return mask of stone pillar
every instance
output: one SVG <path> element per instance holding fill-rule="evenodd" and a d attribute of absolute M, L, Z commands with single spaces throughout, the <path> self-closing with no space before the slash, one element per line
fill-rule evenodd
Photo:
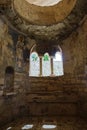
<path fill-rule="evenodd" d="M 42 76 L 42 57 L 40 55 L 40 76 Z"/>
<path fill-rule="evenodd" d="M 27 65 L 28 71 L 30 75 L 30 60 L 29 58 L 29 63 Z"/>
<path fill-rule="evenodd" d="M 25 73 L 29 75 L 30 73 L 30 60 L 24 63 L 24 69 Z"/>
<path fill-rule="evenodd" d="M 14 90 L 14 68 L 10 66 L 8 66 L 5 71 L 5 76 L 4 85 L 5 83 L 4 87 L 5 85 L 4 89 L 4 93 L 11 92 L 15 91 Z"/>
<path fill-rule="evenodd" d="M 51 57 L 51 75 L 53 75 L 53 57 Z"/>

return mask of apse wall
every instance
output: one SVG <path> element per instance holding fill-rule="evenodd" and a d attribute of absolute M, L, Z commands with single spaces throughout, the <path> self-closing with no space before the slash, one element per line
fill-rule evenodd
<path fill-rule="evenodd" d="M 87 54 L 87 42 L 86 44 L 87 40 L 87 30 L 86 32 L 87 24 L 87 20 L 84 21 L 84 22 L 80 24 L 79 28 L 75 31 L 65 40 L 64 40 L 62 45 L 60 45 L 62 49 L 63 55 L 63 60 L 64 74 L 77 76 L 78 75 L 82 75 L 84 76 L 86 72 Z M 0 75 L 1 79 L 0 82 L 1 82 L 0 84 L 3 84 L 2 78 L 4 78 L 5 68 L 10 65 L 14 67 L 15 65 L 15 60 L 16 56 L 14 52 L 15 52 L 15 49 L 14 42 L 16 45 L 17 41 L 18 34 L 17 33 L 15 37 L 15 32 L 13 36 L 11 34 L 10 35 L 8 30 L 8 32 L 6 31 L 5 33 L 6 25 L 7 24 L 4 24 L 4 29 L 5 27 L 4 31 L 1 29 L 3 28 L 1 28 L 0 33 L 0 50 L 1 48 L 0 55 L 1 53 L 0 58 Z M 1 27 L 3 26 L 2 22 L 0 22 L 0 27 Z M 29 45 L 31 44 L 31 40 L 29 40 Z M 3 48 L 3 52 L 2 50 Z"/>
<path fill-rule="evenodd" d="M 65 40 L 63 42 L 62 48 L 63 52 L 64 66 L 64 72 L 67 74 L 82 75 L 84 75 L 86 70 L 85 70 L 87 62 L 87 19 L 82 23 L 80 24 L 79 28 L 75 31 Z"/>
<path fill-rule="evenodd" d="M 45 116 L 51 115 L 64 116 L 80 116 L 87 117 L 87 88 L 85 83 L 86 79 L 85 77 L 76 78 L 74 77 L 69 77 L 74 74 L 74 76 L 80 75 L 80 74 L 84 76 L 84 70 L 86 63 L 86 57 L 87 53 L 86 49 L 87 49 L 86 43 L 87 39 L 86 37 L 87 33 L 86 31 L 87 23 L 87 19 L 79 28 L 79 29 L 66 39 L 61 46 L 61 47 L 63 51 L 64 69 L 65 73 L 63 77 L 39 78 L 31 78 L 27 75 L 20 73 L 15 72 L 14 81 L 15 79 L 14 85 L 15 91 L 4 95 L 2 90 L 3 86 L 0 86 L 0 125 L 3 125 L 16 119 L 17 118 L 27 116 L 42 116 L 47 115 Z M 0 69 L 4 66 L 1 64 Z M 6 67 L 7 64 L 4 63 Z M 4 75 L 3 78 L 4 80 Z"/>

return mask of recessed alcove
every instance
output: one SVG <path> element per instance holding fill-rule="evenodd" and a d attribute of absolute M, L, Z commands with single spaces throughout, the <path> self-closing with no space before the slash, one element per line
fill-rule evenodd
<path fill-rule="evenodd" d="M 7 68 L 6 66 L 5 73 L 6 74 L 14 74 L 14 68 L 12 66 L 8 66 Z"/>
<path fill-rule="evenodd" d="M 13 92 L 14 88 L 14 68 L 11 66 L 7 66 L 5 70 L 5 74 L 4 85 L 4 93 L 9 92 Z"/>

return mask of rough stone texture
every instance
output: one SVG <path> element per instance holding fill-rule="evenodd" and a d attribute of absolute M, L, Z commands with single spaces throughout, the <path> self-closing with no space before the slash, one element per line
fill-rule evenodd
<path fill-rule="evenodd" d="M 60 47 L 61 46 L 63 52 L 64 68 L 65 73 L 64 76 L 60 77 L 49 77 L 45 78 L 41 77 L 37 78 L 33 77 L 29 77 L 28 74 L 21 72 L 19 73 L 15 71 L 14 84 L 14 91 L 13 91 L 9 93 L 8 92 L 4 95 L 3 96 L 4 80 L 4 75 L 2 75 L 2 71 L 5 72 L 5 67 L 7 67 L 7 65 L 12 65 L 13 62 L 9 62 L 9 60 L 13 61 L 12 58 L 10 60 L 10 51 L 7 45 L 8 45 L 8 41 L 12 41 L 11 37 L 7 31 L 3 36 L 2 33 L 4 29 L 0 27 L 0 49 L 2 49 L 5 45 L 4 53 L 0 52 L 1 55 L 0 60 L 0 126 L 2 126 L 7 123 L 17 119 L 17 118 L 22 117 L 20 118 L 27 116 L 32 118 L 32 116 L 41 117 L 46 116 L 47 117 L 56 116 L 56 118 L 59 117 L 58 122 L 62 116 L 69 117 L 74 117 L 74 121 L 71 121 L 71 125 L 70 126 L 70 122 L 66 121 L 67 125 L 60 122 L 58 128 L 64 130 L 62 129 L 73 130 L 71 129 L 79 130 L 77 129 L 86 130 L 87 128 L 86 122 L 87 118 L 87 78 L 85 72 L 84 74 L 85 68 L 85 66 L 87 62 L 87 50 L 86 52 L 87 47 L 86 43 L 87 39 L 87 30 L 86 32 L 87 25 L 87 21 L 86 17 L 81 21 L 82 17 L 85 15 L 85 11 L 82 11 L 85 6 L 85 1 L 79 0 L 78 1 L 75 8 L 75 9 L 63 22 L 49 27 L 45 26 L 40 27 L 35 25 L 35 26 L 27 24 L 27 26 L 24 26 L 23 19 L 22 18 L 22 22 L 21 19 L 17 14 L 15 15 L 12 14 L 16 14 L 11 11 L 12 10 L 7 8 L 7 12 L 6 15 L 7 17 L 12 23 L 16 27 L 20 30 L 27 33 L 28 34 L 26 30 L 31 28 L 31 34 L 33 35 L 32 33 L 36 34 L 37 33 L 36 37 L 41 36 L 42 39 L 47 37 L 49 40 L 49 36 L 51 41 L 53 37 L 54 38 L 58 40 L 61 38 L 61 42 Z M 66 32 L 74 30 L 74 33 L 71 34 L 66 40 L 62 41 L 66 36 L 64 37 L 62 36 L 69 34 Z M 4 62 L 3 64 L 1 60 L 3 55 L 5 57 L 3 61 Z M 80 26 L 75 32 L 75 30 L 78 25 Z M 41 40 L 37 40 L 36 42 L 39 41 L 41 44 Z M 5 16 L 2 15 L 3 20 Z M 44 34 L 46 34 L 46 37 L 44 37 Z M 17 126 L 15 129 L 18 130 Z M 80 13 L 79 9 L 81 9 Z M 41 118 L 40 119 L 37 120 L 41 120 Z"/>
<path fill-rule="evenodd" d="M 0 119 L 1 124 L 8 122 L 20 116 L 30 115 L 37 116 L 45 116 L 43 115 L 52 116 L 56 116 L 54 115 L 61 116 L 76 116 L 87 117 L 87 95 L 86 97 L 87 90 L 85 82 L 86 84 L 86 79 L 82 72 L 77 73 L 77 70 L 75 74 L 74 72 L 73 74 L 72 66 L 68 64 L 66 69 L 67 58 L 75 53 L 76 54 L 76 50 L 79 54 L 80 47 L 81 45 L 81 54 L 79 57 L 81 56 L 81 61 L 79 58 L 79 61 L 77 55 L 75 55 L 79 66 L 80 62 L 83 63 L 83 57 L 85 56 L 86 52 L 86 31 L 87 21 L 85 21 L 78 30 L 71 35 L 66 41 L 63 41 L 62 49 L 65 57 L 64 62 L 65 75 L 62 77 L 58 77 L 38 78 L 28 78 L 28 75 L 27 75 L 20 73 L 15 73 L 14 90 L 14 92 L 10 93 L 6 93 L 6 94 L 3 98 L 3 85 L 2 87 L 0 93 L 1 91 L 0 104 L 1 108 L 0 110 L 1 114 Z M 76 68 L 77 67 L 73 67 L 75 70 Z M 82 41 L 80 37 L 82 37 Z M 72 38 L 72 42 L 70 42 L 71 40 Z M 68 68 L 71 67 L 71 69 Z"/>
<path fill-rule="evenodd" d="M 61 2 L 55 5 L 46 7 L 45 5 L 44 7 L 38 6 L 31 4 L 25 0 L 15 0 L 14 2 L 14 6 L 15 10 L 19 13 L 18 14 L 29 22 L 33 24 L 42 25 L 51 25 L 57 23 L 61 21 L 70 13 L 74 6 L 76 2 L 76 0 L 70 0 L 68 3 L 68 0 L 64 0 Z"/>
<path fill-rule="evenodd" d="M 14 92 L 12 93 L 6 93 L 6 95 L 2 96 L 0 96 L 0 126 L 1 126 L 14 120 L 17 118 L 22 117 L 30 117 L 34 116 L 38 118 L 41 117 L 56 117 L 56 118 L 60 116 L 60 117 L 64 116 L 68 117 L 73 116 L 78 118 L 87 118 L 87 101 L 86 103 L 87 97 L 87 89 L 85 85 L 86 84 L 81 83 L 81 81 L 74 78 L 68 77 L 67 76 L 63 77 L 39 78 L 28 78 L 28 76 L 23 74 L 17 73 L 16 74 L 15 80 L 17 80 L 21 83 L 20 84 L 18 88 L 16 83 L 15 85 Z M 20 81 L 23 79 L 24 83 Z M 77 80 L 77 84 L 76 82 Z"/>
<path fill-rule="evenodd" d="M 13 41 L 12 37 L 9 33 L 8 30 L 8 26 L 5 24 L 0 20 L 0 76 L 2 76 L 4 74 L 5 70 L 6 67 L 10 65 L 13 66 L 14 66 L 14 59 L 13 48 L 14 44 L 13 46 Z"/>
<path fill-rule="evenodd" d="M 2 14 L 6 15 L 5 16 L 4 20 L 9 21 L 10 21 L 9 26 L 11 26 L 16 27 L 18 31 L 20 30 L 22 32 L 26 35 L 30 36 L 32 38 L 39 39 L 52 40 L 58 44 L 58 41 L 59 43 L 60 39 L 64 39 L 73 31 L 79 26 L 79 23 L 87 12 L 86 5 L 87 7 L 87 1 L 83 0 L 78 0 L 76 3 L 75 7 L 74 8 L 70 14 L 62 21 L 56 24 L 49 26 L 42 26 L 29 24 L 29 22 L 28 22 L 21 17 L 13 10 L 13 6 L 9 5 L 5 10 L 2 10 Z"/>
<path fill-rule="evenodd" d="M 41 118 L 41 117 L 36 118 L 38 117 L 34 118 L 36 117 L 33 118 L 29 117 L 31 118 L 27 117 L 29 118 L 18 119 L 15 121 L 14 121 L 9 124 L 5 126 L 3 126 L 5 127 L 1 129 L 4 130 L 9 127 L 13 127 L 11 128 L 15 130 L 19 130 L 25 125 L 27 124 L 25 123 L 29 124 L 29 123 L 34 125 L 32 129 L 33 130 L 43 130 L 42 127 L 43 124 L 48 123 L 46 124 L 51 124 L 56 125 L 56 128 L 52 130 L 59 130 L 57 129 L 64 130 L 77 130 L 81 129 L 82 130 L 86 130 L 87 128 L 87 126 L 86 121 L 82 120 L 83 119 L 74 118 L 66 117 L 68 118 L 64 117 L 66 118 L 62 117 L 63 118 L 59 117 L 45 117 Z"/>
<path fill-rule="evenodd" d="M 87 28 L 86 30 L 87 26 L 87 17 L 84 22 L 84 23 L 81 24 L 80 27 L 65 40 L 64 39 L 62 48 L 63 52 L 63 56 L 64 64 L 64 69 L 65 73 L 77 75 L 85 75 L 86 71 L 85 73 L 85 68 L 87 61 Z"/>
<path fill-rule="evenodd" d="M 10 2 L 10 0 L 2 0 L 4 1 L 0 1 L 0 5 L 5 4 L 9 4 Z"/>

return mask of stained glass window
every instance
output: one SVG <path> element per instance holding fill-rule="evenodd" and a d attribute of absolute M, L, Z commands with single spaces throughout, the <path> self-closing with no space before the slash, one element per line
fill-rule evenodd
<path fill-rule="evenodd" d="M 57 52 L 55 55 L 55 58 L 53 58 L 53 63 L 52 62 L 52 61 L 48 53 L 45 53 L 43 57 L 41 59 L 42 59 L 40 62 L 40 59 L 38 55 L 36 52 L 32 52 L 34 53 L 31 53 L 30 58 L 30 67 L 29 76 L 33 76 L 37 77 L 41 76 L 39 75 L 42 74 L 42 76 L 51 76 L 53 71 L 53 75 L 56 76 L 62 76 L 64 74 L 63 70 L 63 66 L 62 53 L 61 52 Z M 52 64 L 53 64 L 53 69 L 52 67 L 51 63 Z M 39 63 L 42 62 L 41 64 Z"/>
<path fill-rule="evenodd" d="M 34 53 L 31 53 L 30 58 L 30 70 L 29 75 L 32 76 L 39 76 L 40 74 L 40 58 L 39 58 L 37 53 L 36 52 L 32 52 Z"/>
<path fill-rule="evenodd" d="M 50 76 L 51 74 L 51 61 L 48 53 L 45 53 L 42 59 L 42 76 Z"/>
<path fill-rule="evenodd" d="M 53 60 L 53 72 L 55 76 L 58 76 L 63 75 L 63 65 L 62 56 L 61 52 L 57 52 L 55 55 L 55 58 Z"/>

